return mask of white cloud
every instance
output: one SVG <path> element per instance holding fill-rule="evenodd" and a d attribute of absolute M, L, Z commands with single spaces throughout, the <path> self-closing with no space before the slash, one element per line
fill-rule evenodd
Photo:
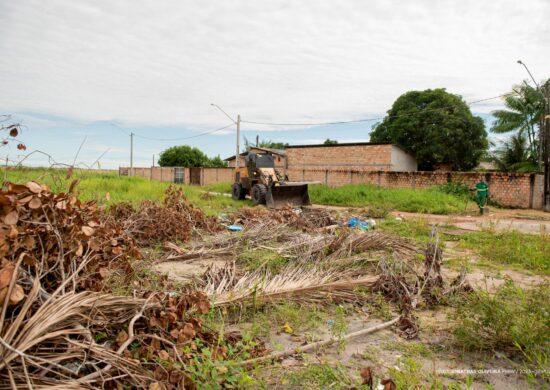
<path fill-rule="evenodd" d="M 347 0 L 338 2 L 301 0 L 237 1 L 174 0 L 170 1 L 50 0 L 19 0 L 0 3 L 0 108 L 4 111 L 30 111 L 70 117 L 80 121 L 114 120 L 141 125 L 182 125 L 209 130 L 227 123 L 227 119 L 208 104 L 215 102 L 232 114 L 241 113 L 248 120 L 286 122 L 347 120 L 375 116 L 388 109 L 396 97 L 407 90 L 442 87 L 472 100 L 499 95 L 528 75 L 515 61 L 522 58 L 538 77 L 545 77 L 550 56 L 549 0 L 456 1 L 452 0 L 378 1 Z M 488 113 L 498 102 L 487 102 L 473 109 Z"/>

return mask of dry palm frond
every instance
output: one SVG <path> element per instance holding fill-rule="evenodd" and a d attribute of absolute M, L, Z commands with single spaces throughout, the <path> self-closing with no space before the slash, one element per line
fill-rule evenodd
<path fill-rule="evenodd" d="M 390 250 L 401 255 L 408 256 L 415 254 L 418 250 L 412 243 L 405 239 L 389 235 L 383 232 L 374 231 L 364 232 L 357 234 L 351 231 L 334 239 L 330 246 L 333 251 L 330 255 L 330 258 L 341 258 L 349 256 L 355 253 L 376 250 Z"/>
<path fill-rule="evenodd" d="M 268 272 L 257 271 L 247 273 L 237 280 L 234 273 L 225 269 L 218 271 L 223 274 L 221 278 L 215 270 L 206 276 L 207 281 L 202 290 L 210 296 L 213 304 L 218 306 L 236 304 L 273 302 L 279 300 L 316 301 L 330 299 L 336 301 L 352 301 L 358 299 L 354 291 L 358 287 L 369 287 L 377 280 L 377 276 L 369 276 L 358 278 L 347 278 L 343 275 L 339 275 L 332 271 L 324 271 L 314 268 L 308 269 L 301 267 L 288 267 L 276 275 L 272 275 Z"/>

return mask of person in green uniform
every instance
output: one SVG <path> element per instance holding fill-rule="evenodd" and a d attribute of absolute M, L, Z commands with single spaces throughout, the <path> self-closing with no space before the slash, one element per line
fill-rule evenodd
<path fill-rule="evenodd" d="M 475 185 L 476 197 L 476 202 L 480 210 L 480 214 L 483 214 L 488 201 L 489 191 L 489 187 L 485 179 L 486 178 L 482 178 L 480 182 L 479 182 Z"/>

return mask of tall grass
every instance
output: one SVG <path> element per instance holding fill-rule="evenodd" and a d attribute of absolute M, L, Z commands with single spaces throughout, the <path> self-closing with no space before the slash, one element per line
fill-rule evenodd
<path fill-rule="evenodd" d="M 322 185 L 314 185 L 310 186 L 310 197 L 313 203 L 330 205 L 363 207 L 370 206 L 382 207 L 387 209 L 411 212 L 442 214 L 447 214 L 463 212 L 467 198 L 443 192 L 437 188 L 421 189 L 406 189 L 384 188 L 376 186 L 360 184 L 361 185 L 347 185 L 340 187 L 329 187 Z"/>
<path fill-rule="evenodd" d="M 74 178 L 80 181 L 76 191 L 81 200 L 97 200 L 99 204 L 108 206 L 112 204 L 123 202 L 130 202 L 136 205 L 145 200 L 159 201 L 163 199 L 164 192 L 171 183 L 153 181 L 139 177 L 130 177 L 118 176 L 117 171 L 109 172 L 102 171 L 100 172 L 75 170 L 70 179 L 66 179 L 67 170 L 63 169 L 31 168 L 20 168 L 16 169 L 9 169 L 6 176 L 6 180 L 17 183 L 25 183 L 32 180 L 48 185 L 55 192 L 67 191 Z M 193 204 L 201 208 L 208 214 L 217 214 L 225 211 L 229 211 L 246 204 L 250 204 L 250 201 L 235 201 L 225 196 L 204 196 L 205 188 L 188 185 L 180 185 L 184 193 Z M 3 178 L 5 173 L 3 169 L 0 173 Z"/>

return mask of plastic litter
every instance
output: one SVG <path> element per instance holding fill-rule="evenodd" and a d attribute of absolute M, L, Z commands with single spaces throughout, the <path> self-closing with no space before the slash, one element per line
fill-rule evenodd
<path fill-rule="evenodd" d="M 372 228 L 374 228 L 375 222 L 372 220 L 360 220 L 360 219 L 356 217 L 352 217 L 347 223 L 348 228 L 349 227 L 354 228 L 366 231 Z"/>
<path fill-rule="evenodd" d="M 243 227 L 242 226 L 234 225 L 229 225 L 227 226 L 226 226 L 228 230 L 233 231 L 242 231 L 243 229 Z"/>

